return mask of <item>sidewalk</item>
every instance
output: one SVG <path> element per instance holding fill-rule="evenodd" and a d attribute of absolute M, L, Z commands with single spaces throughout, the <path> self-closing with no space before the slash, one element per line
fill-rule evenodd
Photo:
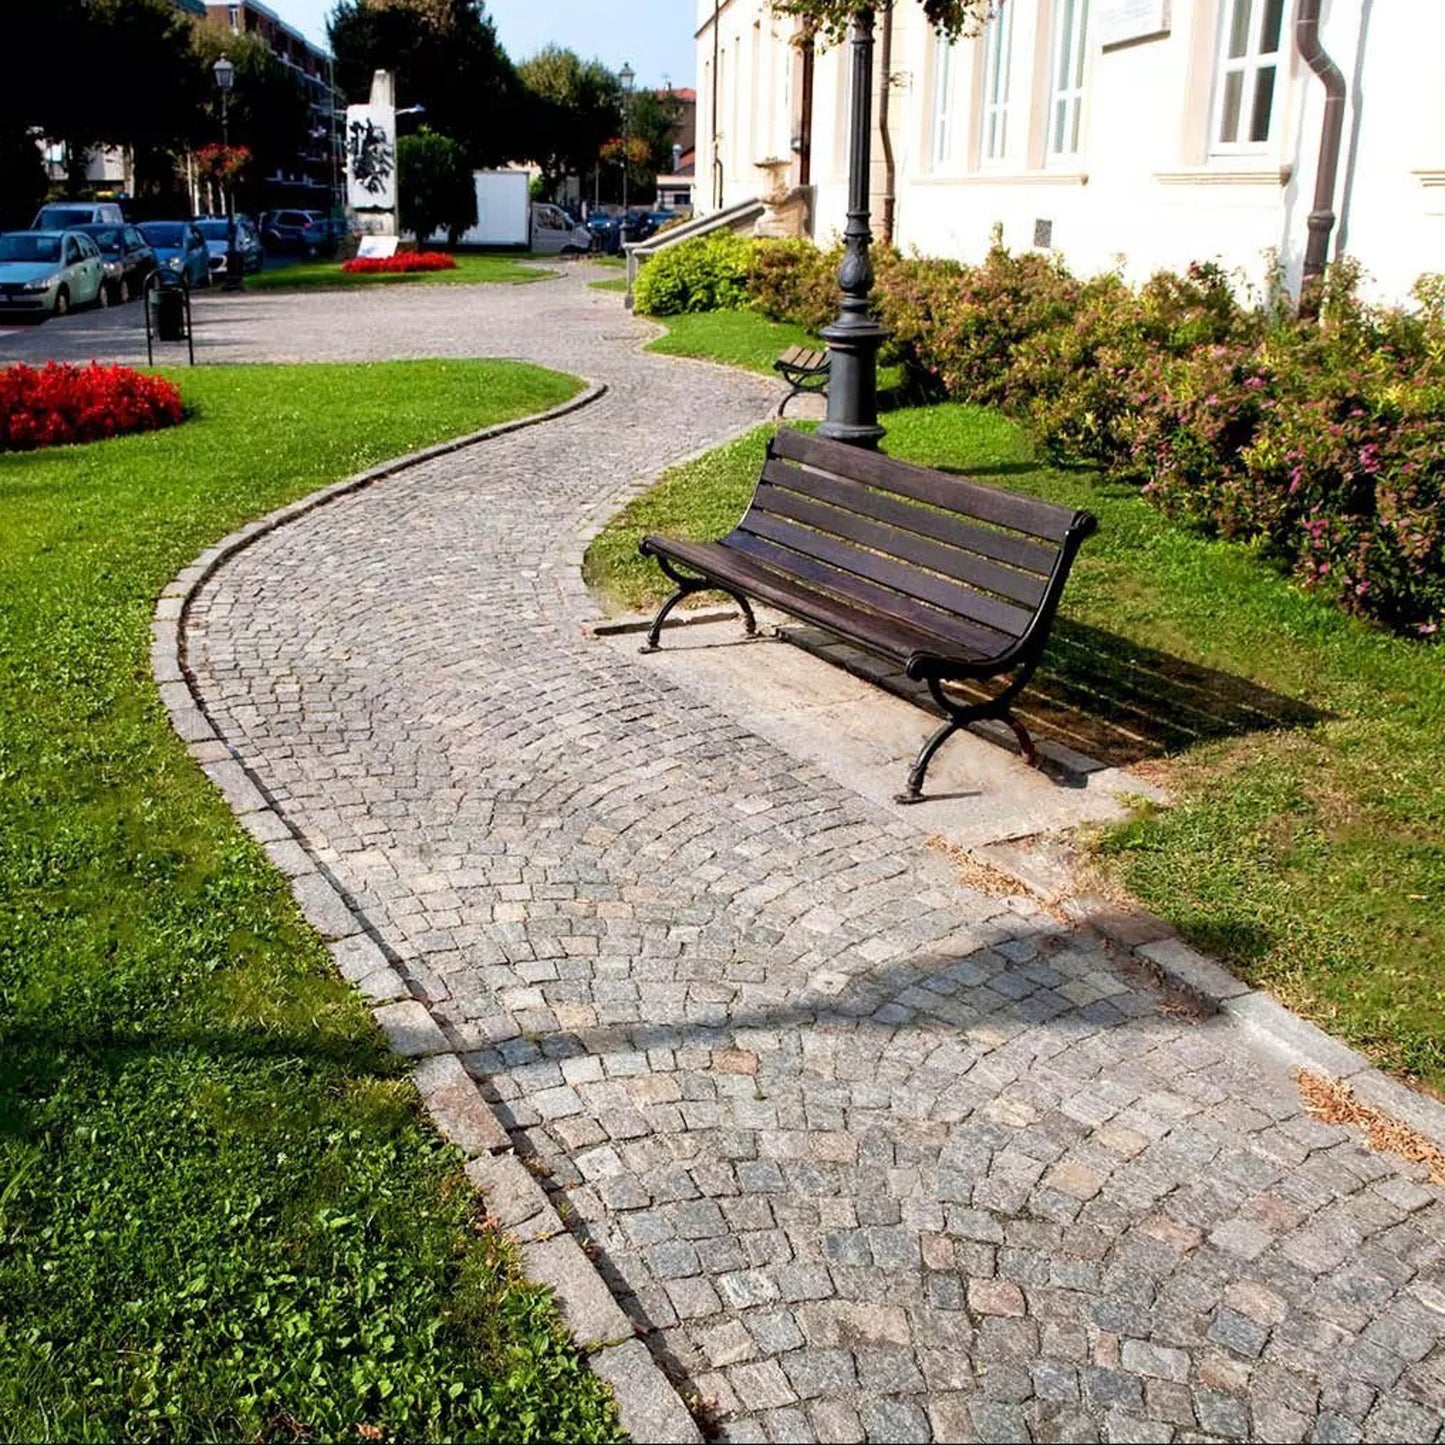
<path fill-rule="evenodd" d="M 645 329 L 573 274 L 538 286 L 454 292 L 296 298 L 290 322 L 318 357 L 490 353 L 532 359 L 606 383 L 607 395 L 570 415 L 432 460 L 294 519 L 227 560 L 194 597 L 184 624 L 186 657 L 208 717 L 293 831 L 307 860 L 335 882 L 364 926 L 355 947 L 395 963 L 411 991 L 406 1018 L 465 1062 L 528 1163 L 679 1390 L 731 1440 L 1436 1439 L 1445 1423 L 1445 1194 L 1348 1132 L 1309 1120 L 1285 1071 L 1224 1017 L 1195 1021 L 1093 933 L 1063 924 L 1029 899 L 965 887 L 919 808 L 906 820 L 717 708 L 665 668 L 588 634 L 596 612 L 579 579 L 582 542 L 628 488 L 762 419 L 778 393 L 762 379 L 638 352 Z M 291 345 L 289 331 L 234 343 L 233 355 Z M 479 1145 L 479 1176 L 506 1174 Z"/>

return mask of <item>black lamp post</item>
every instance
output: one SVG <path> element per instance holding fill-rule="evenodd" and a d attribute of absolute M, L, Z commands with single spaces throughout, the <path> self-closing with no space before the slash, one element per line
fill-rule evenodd
<path fill-rule="evenodd" d="M 227 245 L 224 290 L 237 291 L 242 290 L 242 272 L 241 261 L 236 245 L 236 228 L 232 188 L 228 177 L 223 182 L 226 208 L 227 230 Z M 226 153 L 225 165 L 230 166 L 228 112 L 229 95 L 234 83 L 235 65 L 223 54 L 214 64 L 213 73 L 221 98 L 223 142 Z"/>
<path fill-rule="evenodd" d="M 849 208 L 844 235 L 844 255 L 837 278 L 843 294 L 838 318 L 820 332 L 829 349 L 830 367 L 826 419 L 818 429 L 821 436 L 874 449 L 885 431 L 877 422 L 877 352 L 887 333 L 870 315 L 868 297 L 875 280 L 870 257 L 869 200 L 871 153 L 872 69 L 874 10 L 858 11 L 852 27 L 852 92 L 850 126 Z"/>
<path fill-rule="evenodd" d="M 628 152 L 630 109 L 630 99 L 635 79 L 635 73 L 626 61 L 619 75 L 623 96 L 622 167 L 622 223 L 625 227 L 628 201 L 628 174 L 629 156 Z"/>

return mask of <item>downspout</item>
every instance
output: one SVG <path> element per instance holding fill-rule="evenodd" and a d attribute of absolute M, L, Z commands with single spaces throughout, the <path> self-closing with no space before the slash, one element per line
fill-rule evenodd
<path fill-rule="evenodd" d="M 802 64 L 799 135 L 799 187 L 808 187 L 811 183 L 811 143 L 813 128 L 814 95 L 815 43 L 812 28 L 805 30 L 801 46 Z"/>
<path fill-rule="evenodd" d="M 881 232 L 880 241 L 889 246 L 893 244 L 896 198 L 896 165 L 889 126 L 889 114 L 891 83 L 891 56 L 893 32 L 893 4 L 888 0 L 882 7 L 882 31 L 880 39 L 880 61 L 879 124 L 880 142 L 884 163 L 884 189 L 882 201 Z"/>
<path fill-rule="evenodd" d="M 713 52 L 712 75 L 713 84 L 712 107 L 712 167 L 715 210 L 721 210 L 723 201 L 723 170 L 719 152 L 720 56 L 720 12 L 723 0 L 715 0 L 713 20 Z"/>
<path fill-rule="evenodd" d="M 1333 207 L 1339 162 L 1347 89 L 1342 73 L 1324 50 L 1319 35 L 1321 0 L 1300 0 L 1296 20 L 1296 41 L 1301 57 L 1322 81 L 1326 95 L 1313 205 L 1307 219 L 1308 234 L 1303 264 L 1300 313 L 1311 320 L 1318 316 L 1320 301 L 1318 282 L 1325 269 L 1330 235 L 1337 219 Z"/>

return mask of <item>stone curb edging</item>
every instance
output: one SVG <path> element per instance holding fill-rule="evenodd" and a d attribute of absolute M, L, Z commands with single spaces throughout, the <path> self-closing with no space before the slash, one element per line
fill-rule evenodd
<path fill-rule="evenodd" d="M 970 851 L 979 859 L 1022 884 L 1030 893 L 1052 902 L 1073 922 L 1093 929 L 1131 957 L 1160 983 L 1179 992 L 1211 1014 L 1220 1014 L 1289 1068 L 1320 1074 L 1347 1084 L 1360 1102 L 1392 1116 L 1437 1145 L 1445 1148 L 1445 1105 L 1392 1078 L 1357 1051 L 1293 1012 L 1266 992 L 1250 987 L 1217 961 L 1185 943 L 1171 924 L 1141 909 L 1129 909 L 1088 893 L 1059 895 L 1049 859 L 1036 869 L 1023 863 L 1017 841 L 1003 848 L 989 845 Z"/>
<path fill-rule="evenodd" d="M 595 1375 L 613 1390 L 622 1426 L 638 1445 L 703 1441 L 692 1415 L 538 1182 L 513 1151 L 512 1140 L 425 1004 L 413 997 L 399 960 L 383 948 L 372 925 L 307 848 L 260 782 L 215 728 L 200 698 L 186 657 L 185 624 L 195 595 L 220 566 L 263 536 L 321 506 L 428 461 L 509 433 L 559 418 L 601 399 L 608 387 L 593 381 L 577 396 L 556 407 L 407 454 L 326 487 L 239 529 L 202 553 L 164 589 L 153 612 L 151 668 L 172 727 L 238 818 L 288 880 L 302 914 L 326 942 L 338 970 L 365 997 L 394 1052 L 414 1062 L 411 1076 L 434 1128 L 466 1157 L 465 1174 L 485 1201 L 492 1222 L 515 1240 L 525 1277 L 554 1291 L 564 1321 Z"/>

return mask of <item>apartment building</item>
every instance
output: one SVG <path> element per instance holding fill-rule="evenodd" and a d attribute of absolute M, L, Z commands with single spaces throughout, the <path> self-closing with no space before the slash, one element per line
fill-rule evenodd
<path fill-rule="evenodd" d="M 918 0 L 900 0 L 878 12 L 874 53 L 873 230 L 921 253 L 977 259 L 998 227 L 1010 248 L 1052 247 L 1083 274 L 1118 267 L 1133 278 L 1196 260 L 1218 260 L 1258 287 L 1277 259 L 1291 288 L 1298 287 L 1320 162 L 1326 87 L 1299 52 L 1295 0 L 998 0 L 980 33 L 949 44 L 930 30 Z M 1445 5 L 1438 0 L 1321 0 L 1319 38 L 1344 82 L 1343 133 L 1332 193 L 1331 257 L 1346 252 L 1364 265 L 1371 294 L 1403 300 L 1418 274 L 1445 269 L 1445 87 L 1437 79 L 1445 38 Z M 698 209 L 717 209 L 766 190 L 762 161 L 787 160 L 791 184 L 811 187 L 813 233 L 821 241 L 842 230 L 846 214 L 849 47 L 814 50 L 795 20 L 775 16 L 768 0 L 698 0 Z"/>
<path fill-rule="evenodd" d="M 307 40 L 302 33 L 258 0 L 204 0 L 206 23 L 230 33 L 252 35 L 264 41 L 274 56 L 288 69 L 308 99 L 309 128 L 291 161 L 267 178 L 267 192 L 275 204 L 331 210 L 340 198 L 342 142 L 345 102 L 335 95 L 331 55 Z"/>

